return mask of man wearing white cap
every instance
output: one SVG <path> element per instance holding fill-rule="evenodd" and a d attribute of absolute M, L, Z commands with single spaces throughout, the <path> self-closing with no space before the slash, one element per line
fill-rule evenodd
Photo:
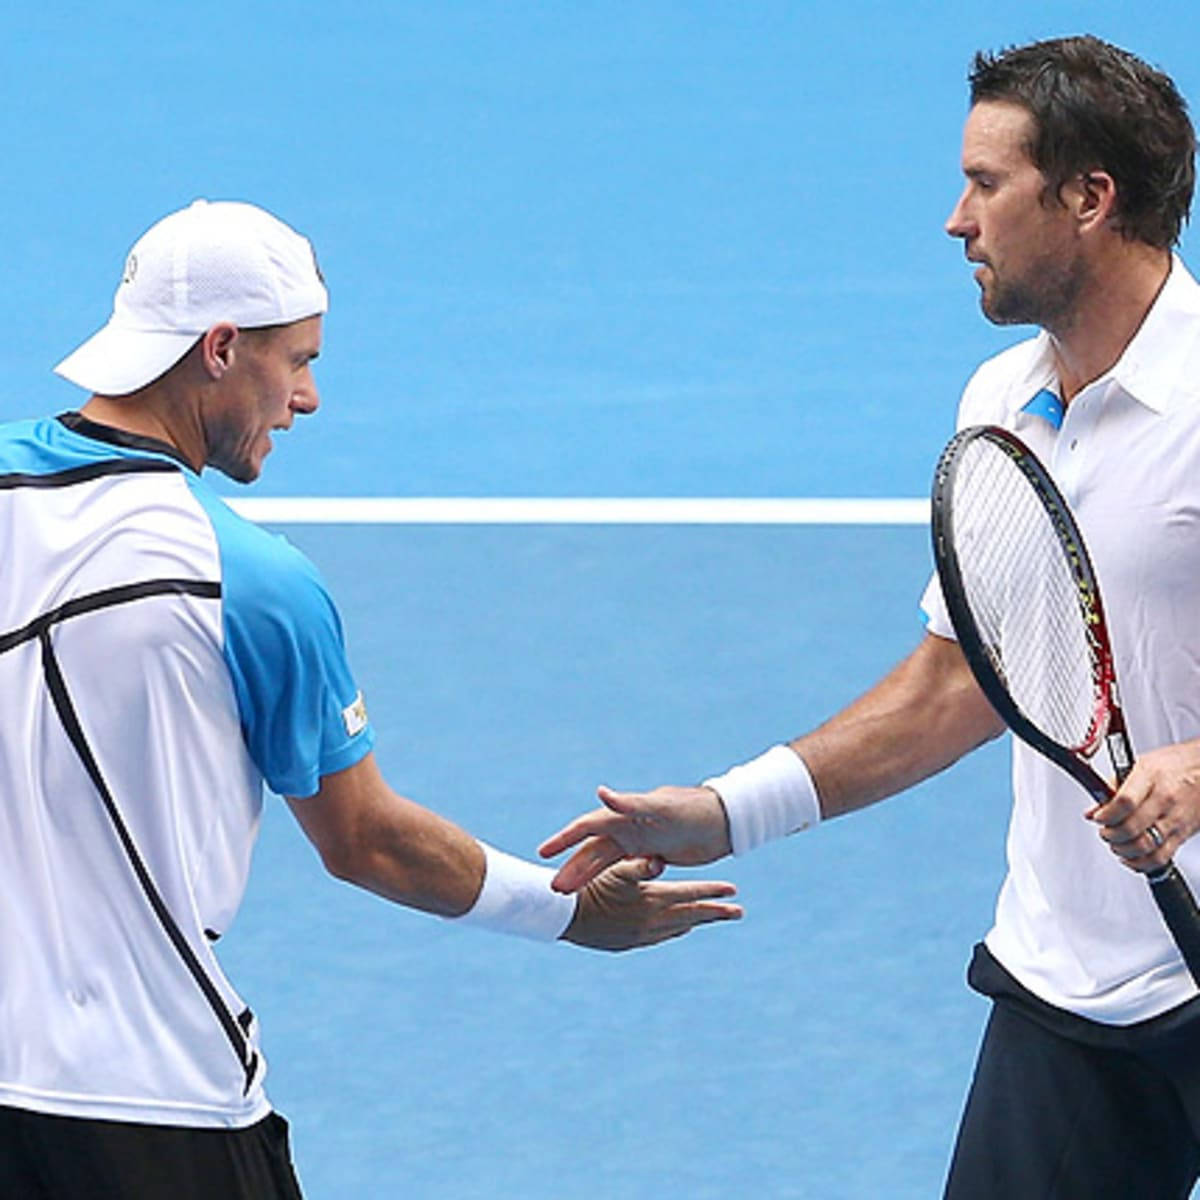
<path fill-rule="evenodd" d="M 0 427 L 0 559 L 7 567 L 0 603 L 0 897 L 0 1196 L 250 1199 L 299 1196 L 283 1122 L 266 1101 L 256 1020 L 222 972 L 212 947 L 238 910 L 260 817 L 263 780 L 287 801 L 331 872 L 409 907 L 519 935 L 610 949 L 653 943 L 740 914 L 725 883 L 652 881 L 662 866 L 646 860 L 612 869 L 575 900 L 549 888 L 550 871 L 499 852 L 387 787 L 372 757 L 374 733 L 346 658 L 338 613 L 314 568 L 292 546 L 239 518 L 200 480 L 205 465 L 243 482 L 258 477 L 274 432 L 319 405 L 311 366 L 319 351 L 327 294 L 309 241 L 251 204 L 197 202 L 154 225 L 130 251 L 109 322 L 55 369 L 91 394 L 79 412 Z"/>

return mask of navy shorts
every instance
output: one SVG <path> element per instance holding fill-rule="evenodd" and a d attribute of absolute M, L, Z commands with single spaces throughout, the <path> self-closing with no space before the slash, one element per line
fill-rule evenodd
<path fill-rule="evenodd" d="M 49 1115 L 0 1106 L 0 1197 L 24 1200 L 216 1200 L 301 1200 L 301 1193 L 291 1160 L 286 1121 L 276 1113 L 245 1129 L 216 1129 L 150 1125 Z"/>
<path fill-rule="evenodd" d="M 971 986 L 994 1000 L 964 1113 L 944 1195 L 948 1200 L 1186 1200 L 1200 1172 L 1200 1001 L 1194 1000 L 1160 1017 L 1125 1027 L 1104 1026 L 1056 1009 L 1030 994 L 981 946 L 977 946 L 968 977 Z"/>

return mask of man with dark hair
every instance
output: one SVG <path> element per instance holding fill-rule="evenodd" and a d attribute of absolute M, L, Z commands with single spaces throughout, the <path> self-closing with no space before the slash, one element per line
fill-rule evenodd
<path fill-rule="evenodd" d="M 374 759 L 374 732 L 348 662 L 338 612 L 314 567 L 287 542 L 237 517 L 200 478 L 208 465 L 241 482 L 257 478 L 276 433 L 319 406 L 314 372 L 328 296 L 308 240 L 252 204 L 198 201 L 154 224 L 128 254 L 110 321 L 55 369 L 90 395 L 79 412 L 0 427 L 0 704 L 0 902 L 0 1197 L 75 1200 L 267 1200 L 299 1197 L 284 1121 L 269 1106 L 257 1022 L 222 971 L 213 946 L 238 911 L 260 818 L 264 781 L 286 801 L 332 873 L 400 904 L 487 929 L 614 950 L 682 935 L 698 924 L 739 917 L 729 884 L 655 881 L 661 862 L 624 863 L 575 900 L 551 889 L 549 868 L 505 855 L 388 787 Z"/>
<path fill-rule="evenodd" d="M 1194 185 L 1195 134 L 1184 103 L 1172 79 L 1128 52 L 1089 36 L 1039 42 L 997 54 L 977 53 L 969 79 L 972 105 L 985 101 L 1019 105 L 1033 116 L 1033 132 L 1026 149 L 1032 162 L 1045 178 L 1048 195 L 1055 195 L 1068 180 L 1101 165 L 1116 183 L 1117 204 L 1112 223 L 1129 239 L 1167 250 L 1177 243 L 1189 211 Z"/>
<path fill-rule="evenodd" d="M 1097 807 L 1067 775 L 1020 742 L 1013 744 L 1013 805 L 1006 874 L 993 926 L 971 960 L 970 983 L 994 1001 L 945 1192 L 955 1200 L 1187 1196 L 1200 1170 L 1200 997 L 1141 877 L 1172 858 L 1196 890 L 1200 882 L 1200 755 L 1200 374 L 1200 287 L 1171 249 L 1190 208 L 1195 140 L 1183 102 L 1168 78 L 1123 51 L 1088 36 L 1043 42 L 976 59 L 961 156 L 966 185 L 945 226 L 976 268 L 983 312 L 994 323 L 1036 323 L 1042 331 L 981 365 L 964 390 L 958 424 L 1003 424 L 1032 446 L 1049 468 L 1077 514 L 1102 584 L 1137 764 L 1113 800 Z M 693 864 L 739 853 L 895 794 L 942 769 L 1003 729 L 965 664 L 935 579 L 923 598 L 928 631 L 914 652 L 872 689 L 822 726 L 696 787 L 623 794 L 601 788 L 602 807 L 577 819 L 543 845 L 546 855 L 579 847 L 559 872 L 557 886 L 572 890 L 627 853 Z"/>

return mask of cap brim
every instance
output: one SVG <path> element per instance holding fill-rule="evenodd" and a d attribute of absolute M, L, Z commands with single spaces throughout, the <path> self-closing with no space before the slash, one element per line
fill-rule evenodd
<path fill-rule="evenodd" d="M 115 325 L 110 322 L 54 367 L 55 373 L 89 392 L 102 395 L 119 396 L 134 392 L 157 379 L 180 360 L 201 336 L 191 333 L 134 330 Z"/>

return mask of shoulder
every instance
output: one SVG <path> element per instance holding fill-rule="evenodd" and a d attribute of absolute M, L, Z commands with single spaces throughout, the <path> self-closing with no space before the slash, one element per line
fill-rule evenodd
<path fill-rule="evenodd" d="M 347 655 L 341 617 L 319 573 L 309 559 L 282 536 L 273 534 L 240 516 L 205 486 L 193 486 L 194 494 L 208 514 L 220 554 L 224 649 L 249 754 L 274 792 L 292 796 L 309 796 L 318 791 L 321 779 L 361 760 L 375 741 Z"/>
<path fill-rule="evenodd" d="M 188 474 L 182 460 L 164 445 L 136 444 L 116 430 L 88 421 L 78 412 L 66 412 L 58 416 L 24 420 L 0 424 L 0 474 L 39 477 L 61 476 L 68 483 L 109 474 Z"/>
<path fill-rule="evenodd" d="M 193 479 L 189 484 L 194 497 L 204 511 L 211 526 L 220 558 L 222 586 L 227 612 L 249 609 L 295 621 L 307 616 L 336 617 L 326 586 L 317 569 L 306 556 L 282 535 L 273 533 L 241 516 L 201 481 Z"/>
<path fill-rule="evenodd" d="M 46 475 L 56 471 L 86 464 L 104 455 L 89 454 L 88 443 L 77 444 L 54 417 L 14 421 L 0 424 L 0 473 L 11 474 Z"/>
<path fill-rule="evenodd" d="M 7 449 L 11 447 L 30 444 L 39 440 L 37 436 L 41 421 L 27 419 L 0 423 L 0 445 Z"/>

